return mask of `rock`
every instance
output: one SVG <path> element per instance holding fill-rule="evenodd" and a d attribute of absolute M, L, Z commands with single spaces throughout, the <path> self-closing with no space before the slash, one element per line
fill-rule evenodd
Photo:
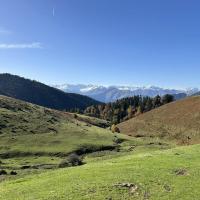
<path fill-rule="evenodd" d="M 113 186 L 121 187 L 125 187 L 129 188 L 135 185 L 132 183 L 118 183 Z"/>
<path fill-rule="evenodd" d="M 136 184 L 132 183 L 118 183 L 113 186 L 120 187 L 128 188 L 130 192 L 131 193 L 135 193 L 137 191 L 138 187 Z"/>
<path fill-rule="evenodd" d="M 176 169 L 175 172 L 176 175 L 179 176 L 184 176 L 188 174 L 186 169 Z"/>
<path fill-rule="evenodd" d="M 168 192 L 171 192 L 171 189 L 169 185 L 164 185 L 164 189 Z"/>
<path fill-rule="evenodd" d="M 130 193 L 135 193 L 137 191 L 138 187 L 139 186 L 135 185 L 131 187 L 130 188 Z"/>

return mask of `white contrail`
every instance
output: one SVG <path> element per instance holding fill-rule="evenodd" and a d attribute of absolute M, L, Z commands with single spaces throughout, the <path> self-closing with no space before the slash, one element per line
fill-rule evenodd
<path fill-rule="evenodd" d="M 52 14 L 54 18 L 55 15 L 55 9 L 53 7 Z"/>

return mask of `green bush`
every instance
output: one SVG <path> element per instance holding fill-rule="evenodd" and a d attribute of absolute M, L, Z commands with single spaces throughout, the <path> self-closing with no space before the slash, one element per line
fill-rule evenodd
<path fill-rule="evenodd" d="M 81 157 L 74 153 L 72 154 L 70 154 L 67 159 L 62 160 L 60 164 L 59 165 L 60 168 L 69 167 L 82 165 L 83 164 L 82 159 Z"/>

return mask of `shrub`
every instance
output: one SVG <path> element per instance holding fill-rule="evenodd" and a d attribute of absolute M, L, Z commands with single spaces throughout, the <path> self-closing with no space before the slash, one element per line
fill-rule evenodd
<path fill-rule="evenodd" d="M 12 171 L 11 170 L 10 175 L 17 175 L 17 172 L 16 171 Z"/>
<path fill-rule="evenodd" d="M 61 162 L 59 165 L 60 168 L 69 167 L 82 165 L 83 163 L 81 157 L 80 158 L 77 154 L 73 153 L 74 154 L 70 154 L 67 159 L 66 159 L 62 161 Z"/>
<path fill-rule="evenodd" d="M 0 170 L 0 175 L 7 175 L 7 172 L 4 170 Z"/>
<path fill-rule="evenodd" d="M 124 139 L 116 137 L 114 137 L 113 142 L 116 144 L 120 144 L 125 141 L 124 140 Z"/>

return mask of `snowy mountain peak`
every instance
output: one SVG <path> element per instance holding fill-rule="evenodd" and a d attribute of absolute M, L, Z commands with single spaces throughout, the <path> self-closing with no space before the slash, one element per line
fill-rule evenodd
<path fill-rule="evenodd" d="M 121 86 L 104 86 L 88 84 L 89 85 L 81 84 L 62 84 L 60 85 L 54 85 L 55 88 L 62 90 L 66 92 L 75 93 L 86 95 L 95 99 L 99 101 L 106 102 L 110 102 L 126 97 L 137 95 L 148 96 L 152 97 L 158 95 L 173 94 L 177 94 L 181 93 L 187 95 L 191 95 L 200 91 L 198 88 L 177 89 L 168 89 L 150 85 L 141 87 L 139 86 L 131 86 L 127 85 Z"/>

